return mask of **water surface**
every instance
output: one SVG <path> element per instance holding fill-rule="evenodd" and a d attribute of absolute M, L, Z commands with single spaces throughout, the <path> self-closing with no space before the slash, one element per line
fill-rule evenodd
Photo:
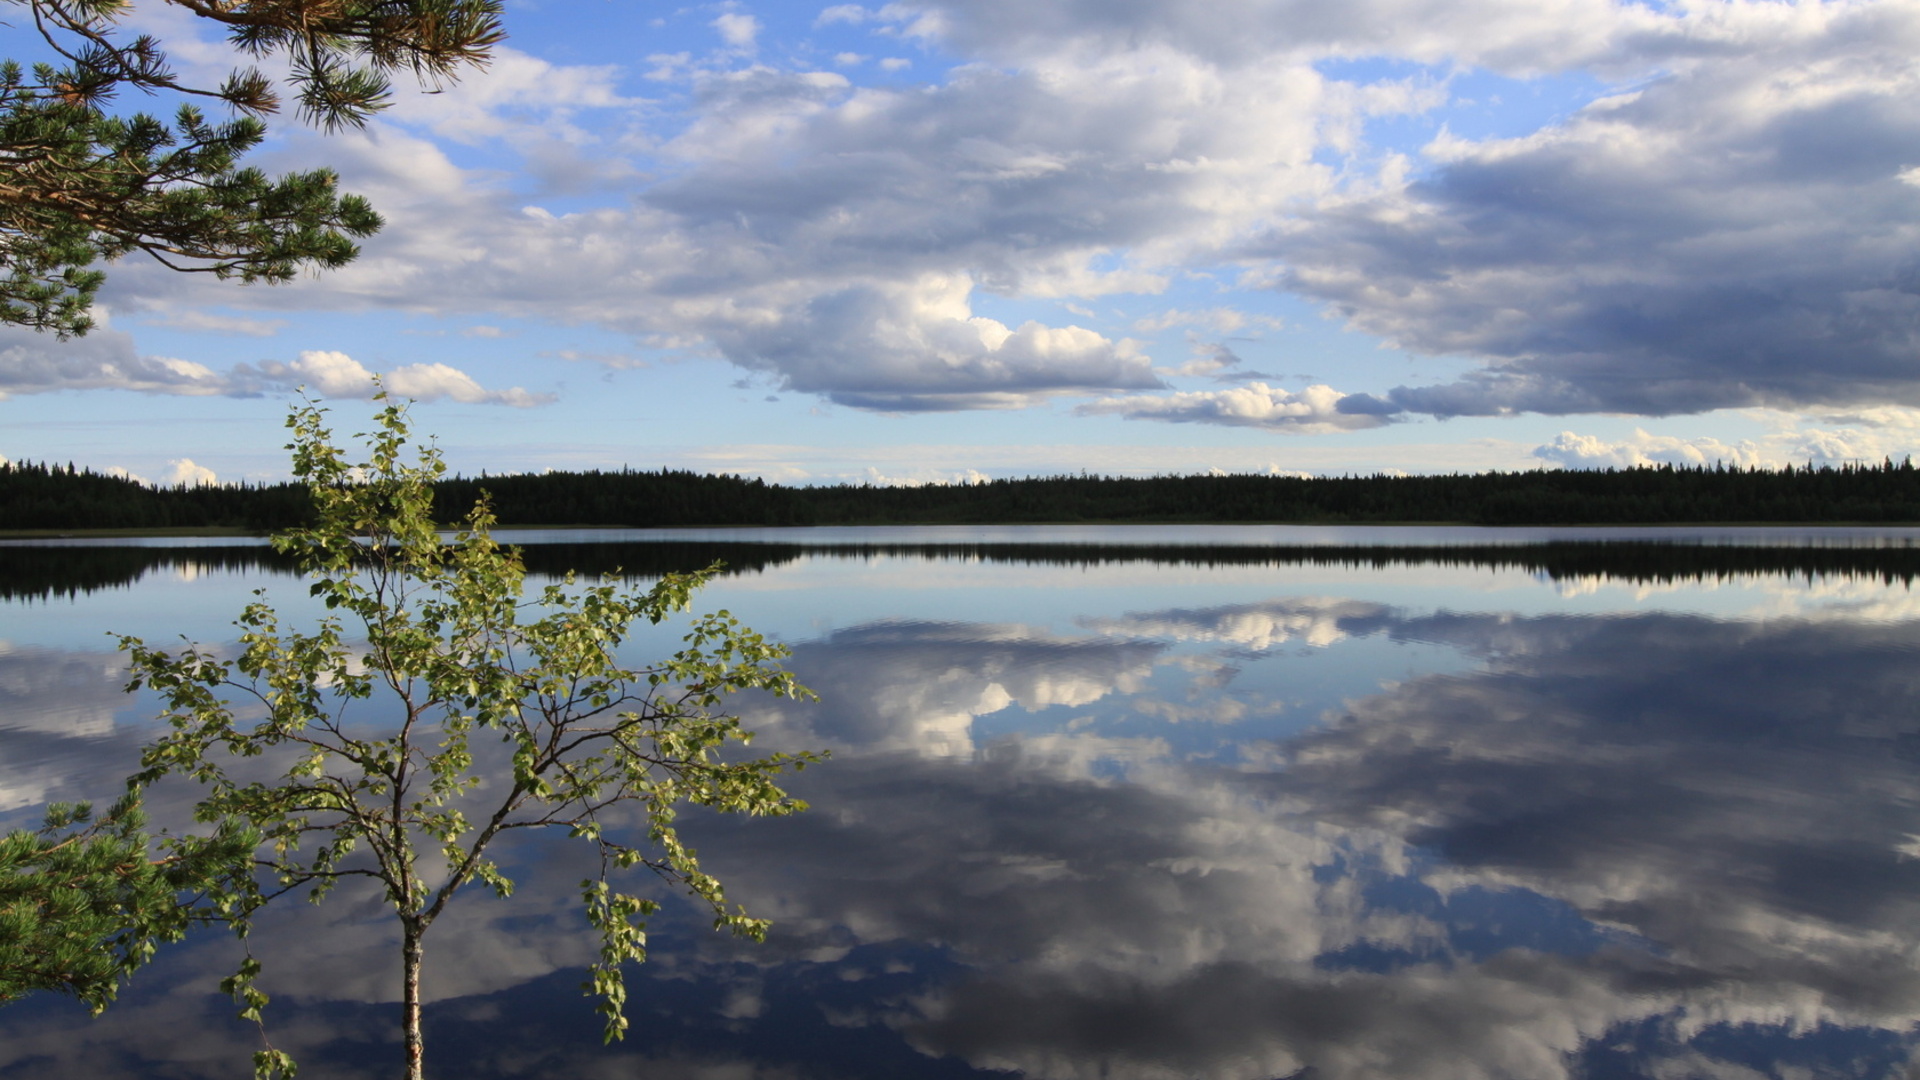
<path fill-rule="evenodd" d="M 518 534 L 532 568 L 654 573 L 724 558 L 736 568 L 701 595 L 786 643 L 819 704 L 743 702 L 761 747 L 834 751 L 793 785 L 815 809 L 783 821 L 692 820 L 689 831 L 734 898 L 777 922 L 765 946 L 722 939 L 679 905 L 654 920 L 653 958 L 630 975 L 632 1036 L 606 1048 L 579 985 L 593 946 L 574 905 L 585 856 L 556 838 L 512 849 L 513 900 L 464 895 L 429 939 L 429 1061 L 440 1077 L 860 1077 L 1778 1077 L 1906 1075 L 1920 1009 L 1920 673 L 1913 530 L 1446 530 L 1122 529 L 802 530 Z M 149 544 L 9 548 L 0 558 L 0 807 L 21 824 L 46 800 L 109 796 L 153 731 L 154 702 L 121 694 L 124 670 L 105 632 L 230 643 L 232 617 L 258 587 L 291 615 L 311 614 L 303 584 L 262 548 Z M 0 1077 L 241 1077 L 259 1037 L 213 989 L 238 956 L 232 940 L 211 934 L 165 952 L 100 1021 L 55 998 L 0 1009 Z M 341 894 L 319 907 L 288 903 L 263 919 L 252 946 L 268 967 L 269 1034 L 314 1076 L 389 1076 L 396 1055 L 394 945 L 376 898 Z M 155 792 L 159 816 L 178 816 L 194 794 L 187 784 Z M 665 631 L 635 643 L 636 662 L 671 646 Z"/>

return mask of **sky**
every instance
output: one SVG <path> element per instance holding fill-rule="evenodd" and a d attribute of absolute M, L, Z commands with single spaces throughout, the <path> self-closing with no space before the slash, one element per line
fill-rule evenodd
<path fill-rule="evenodd" d="M 274 172 L 329 166 L 387 218 L 353 265 L 280 286 L 242 285 L 168 271 L 135 255 L 109 266 L 92 334 L 66 342 L 15 327 L 0 329 L 0 457 L 113 469 L 154 482 L 268 480 L 288 476 L 283 423 L 300 390 L 329 404 L 342 435 L 364 429 L 376 373 L 462 473 L 634 467 L 741 473 L 787 483 L 926 483 L 1024 475 L 1237 472 L 1340 475 L 1683 463 L 1769 465 L 1900 459 L 1920 443 L 1920 0 L 1204 0 L 902 0 L 885 5 L 753 0 L 679 6 L 642 0 L 506 0 L 507 40 L 489 67 L 430 93 L 402 80 L 392 107 L 361 132 L 327 135 L 282 118 L 252 162 Z M 183 75 L 213 83 L 235 63 L 213 27 L 148 0 L 126 22 L 160 37 Z M 31 53 L 30 31 L 0 26 L 5 56 Z"/>

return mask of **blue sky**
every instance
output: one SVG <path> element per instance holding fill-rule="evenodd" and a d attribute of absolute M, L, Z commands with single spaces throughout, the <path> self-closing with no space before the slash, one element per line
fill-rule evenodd
<path fill-rule="evenodd" d="M 1920 0 L 1622 3 L 1605 0 L 916 0 L 880 5 L 754 2 L 675 6 L 630 0 L 507 2 L 508 41 L 490 68 L 436 94 L 401 86 L 396 105 L 362 133 L 325 136 L 283 120 L 257 161 L 275 171 L 329 164 L 389 220 L 352 267 L 273 288 L 203 281 L 130 258 L 110 268 L 96 332 L 73 342 L 0 330 L 0 456 L 120 469 L 153 481 L 284 477 L 283 420 L 296 386 L 331 401 L 349 432 L 365 414 L 372 372 L 419 402 L 417 418 L 462 472 L 634 466 L 751 473 L 786 482 L 915 482 L 1067 472 L 1419 472 L 1726 460 L 1750 465 L 1901 457 L 1920 441 Z M 232 63 L 216 36 L 184 14 L 149 1 L 127 23 L 159 34 L 183 72 L 213 81 Z"/>

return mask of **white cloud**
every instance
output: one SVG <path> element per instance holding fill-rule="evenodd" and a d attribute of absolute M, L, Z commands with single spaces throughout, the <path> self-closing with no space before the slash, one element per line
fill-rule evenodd
<path fill-rule="evenodd" d="M 1160 374 L 1174 376 L 1198 376 L 1217 377 L 1238 367 L 1242 362 L 1240 357 L 1224 345 L 1195 343 L 1193 347 L 1193 357 L 1185 363 L 1171 368 L 1156 368 Z"/>
<path fill-rule="evenodd" d="M 189 309 L 158 314 L 144 314 L 144 321 L 177 330 L 231 334 L 259 337 L 272 337 L 288 324 L 284 319 L 259 319 L 220 315 L 205 311 Z"/>
<path fill-rule="evenodd" d="M 397 395 L 422 401 L 431 401 L 443 397 L 466 403 L 498 403 L 523 408 L 550 403 L 554 395 L 533 394 L 518 386 L 500 391 L 487 391 L 465 373 L 441 363 L 401 365 L 387 373 L 384 381 Z"/>
<path fill-rule="evenodd" d="M 651 366 L 647 360 L 631 354 L 597 351 L 593 352 L 569 349 L 543 351 L 539 355 L 571 362 L 584 362 L 593 363 L 616 370 L 641 369 Z"/>
<path fill-rule="evenodd" d="M 961 62 L 927 85 L 858 87 L 842 75 L 727 57 L 657 56 L 651 73 L 690 104 L 662 125 L 660 104 L 622 98 L 616 73 L 508 53 L 483 77 L 403 104 L 367 134 L 329 139 L 326 155 L 391 218 L 359 263 L 298 290 L 248 290 L 241 303 L 266 309 L 324 303 L 579 323 L 677 341 L 841 403 L 875 409 L 986 408 L 1151 386 L 1150 370 L 1105 325 L 1011 327 L 1012 354 L 979 338 L 976 294 L 1019 299 L 1159 292 L 1187 273 L 1230 265 L 1326 301 L 1358 327 L 1416 351 L 1482 359 L 1487 369 L 1454 385 L 1399 388 L 1393 406 L 1439 415 L 1520 411 L 1674 413 L 1731 405 L 1920 401 L 1910 357 L 1920 345 L 1920 205 L 1909 179 L 1920 122 L 1905 105 L 1920 84 L 1920 11 L 1908 0 L 1792 5 L 1720 2 L 1659 6 L 1596 0 L 1227 0 L 1203 6 L 912 0 L 882 7 L 825 6 L 816 19 L 929 42 Z M 1426 161 L 1379 157 L 1365 146 L 1368 117 L 1419 115 L 1446 99 L 1449 72 L 1477 68 L 1515 76 L 1567 74 L 1630 86 L 1561 123 L 1515 139 L 1435 138 Z M 507 190 L 494 172 L 460 168 L 427 137 L 511 145 L 555 192 L 572 181 L 634 196 L 563 214 Z M 113 287 L 147 302 L 212 295 L 158 273 L 117 273 Z M 1425 74 L 1334 78 L 1315 66 L 1331 58 L 1431 64 Z M 1208 314 L 1180 309 L 1143 323 L 1230 332 L 1232 304 Z M 725 12 L 712 25 L 738 48 L 760 39 L 753 17 Z M 588 109 L 614 110 L 590 133 L 570 119 Z"/>
<path fill-rule="evenodd" d="M 1374 400 L 1364 395 L 1349 395 L 1324 385 L 1312 386 L 1296 393 L 1257 382 L 1225 390 L 1106 398 L 1076 407 L 1081 415 L 1116 415 L 1129 419 L 1148 419 L 1179 423 L 1203 423 L 1299 433 L 1313 433 L 1370 428 L 1390 422 Z"/>
<path fill-rule="evenodd" d="M 1178 326 L 1191 326 L 1207 330 L 1217 334 L 1233 334 L 1249 328 L 1276 330 L 1284 325 L 1282 320 L 1270 316 L 1252 315 L 1232 307 L 1220 306 L 1204 309 L 1170 309 L 1155 315 L 1136 320 L 1132 328 L 1143 333 L 1153 333 Z"/>
<path fill-rule="evenodd" d="M 117 389 L 156 393 L 203 396 L 232 392 L 231 381 L 199 363 L 180 359 L 137 354 L 131 334 L 114 328 L 105 320 L 86 336 L 62 342 L 49 335 L 18 327 L 0 327 L 0 399 L 15 395 L 70 390 Z"/>
<path fill-rule="evenodd" d="M 1531 456 L 1566 468 L 1625 468 L 1663 464 L 1697 466 L 1724 463 L 1732 467 L 1779 468 L 1786 465 L 1833 466 L 1920 457 L 1920 410 L 1890 406 L 1843 412 L 1790 413 L 1770 410 L 1754 411 L 1753 416 L 1775 429 L 1759 437 L 1730 443 L 1709 437 L 1685 438 L 1651 434 L 1639 428 L 1627 439 L 1611 440 L 1564 430 L 1553 442 L 1532 448 Z"/>
<path fill-rule="evenodd" d="M 284 380 L 299 380 L 322 396 L 338 398 L 370 398 L 376 391 L 373 373 L 344 353 L 330 350 L 302 351 L 292 364 L 282 365 L 270 362 L 262 367 L 268 374 Z"/>
<path fill-rule="evenodd" d="M 1665 464 L 1684 466 L 1701 466 L 1719 463 L 1743 468 L 1770 463 L 1762 449 L 1749 440 L 1733 446 L 1711 438 L 1686 439 L 1652 435 L 1637 428 L 1632 439 L 1614 443 L 1564 430 L 1552 443 L 1535 448 L 1533 456 L 1569 469 L 1629 468 Z"/>
<path fill-rule="evenodd" d="M 161 475 L 161 484 L 170 486 L 175 485 L 195 486 L 216 484 L 219 480 L 213 470 L 200 465 L 188 458 L 170 459 L 167 471 Z"/>
<path fill-rule="evenodd" d="M 531 393 L 520 386 L 498 391 L 487 390 L 467 374 L 444 363 L 416 363 L 394 368 L 380 377 L 385 389 L 397 396 L 425 402 L 446 398 L 465 403 L 491 403 L 523 408 L 551 403 L 553 395 Z M 302 351 L 293 363 L 263 362 L 259 370 L 266 379 L 283 386 L 304 385 L 327 398 L 370 399 L 377 391 L 373 372 L 343 352 L 327 350 Z"/>
<path fill-rule="evenodd" d="M 1898 178 L 1920 130 L 1910 102 L 1920 82 L 1920 5 L 1885 1 L 1801 6 L 1701 4 L 1664 23 L 1656 40 L 1642 43 L 1641 62 L 1666 68 L 1634 94 L 1616 96 L 1556 126 L 1520 138 L 1450 142 L 1434 174 L 1372 194 L 1329 196 L 1306 222 L 1276 233 L 1262 251 L 1288 260 L 1285 286 L 1326 300 L 1354 326 L 1420 352 L 1481 357 L 1487 369 L 1452 386 L 1399 388 L 1391 399 L 1408 409 L 1437 415 L 1606 411 L 1656 415 L 1733 406 L 1920 402 L 1920 280 L 1913 253 L 1920 241 L 1920 199 Z"/>
<path fill-rule="evenodd" d="M 18 327 L 0 327 L 0 399 L 13 395 L 61 391 L 113 389 L 184 396 L 253 396 L 270 391 L 283 391 L 304 384 L 326 397 L 365 398 L 373 394 L 373 373 L 341 351 L 305 350 L 291 364 L 271 360 L 237 365 L 224 372 L 191 360 L 136 354 L 131 335 L 104 325 L 85 336 L 65 342 Z M 537 394 L 520 387 L 489 391 L 461 370 L 441 362 L 402 364 L 384 375 L 389 391 L 424 402 L 442 399 L 525 407 L 547 404 L 556 399 L 553 394 Z M 196 482 L 198 466 L 189 465 L 182 482 Z"/>
<path fill-rule="evenodd" d="M 487 67 L 463 73 L 459 83 L 434 94 L 398 93 L 387 120 L 429 130 L 441 137 L 467 144 L 489 139 L 590 141 L 595 137 L 572 123 L 582 110 L 630 107 L 642 104 L 617 92 L 620 70 L 612 66 L 558 65 L 509 47 L 497 47 Z"/>
<path fill-rule="evenodd" d="M 711 23 L 729 47 L 748 51 L 753 48 L 758 34 L 762 28 L 760 21 L 752 16 L 735 13 L 723 13 Z"/>
<path fill-rule="evenodd" d="M 1253 440 L 1237 446 L 1181 445 L 1142 442 L 1099 444 L 864 444 L 858 445 L 730 444 L 684 447 L 659 460 L 674 468 L 739 473 L 787 483 L 861 483 L 873 468 L 886 475 L 940 475 L 960 461 L 996 477 L 1090 473 L 1119 476 L 1157 476 L 1204 473 L 1216 468 L 1232 473 L 1304 476 L 1308 475 L 1389 472 L 1397 463 L 1418 462 L 1422 472 L 1463 472 L 1538 467 L 1528 445 L 1496 441 L 1392 443 L 1373 449 L 1294 442 L 1281 453 L 1272 440 Z M 526 461 L 520 467 L 590 468 L 618 466 L 627 450 L 622 445 L 605 445 L 591 453 Z"/>
<path fill-rule="evenodd" d="M 965 486 L 989 482 L 992 478 L 977 469 L 923 469 L 904 472 L 892 470 L 884 471 L 878 467 L 868 466 L 861 482 L 878 487 Z"/>
<path fill-rule="evenodd" d="M 815 18 L 813 26 L 820 27 L 840 23 L 860 24 L 873 17 L 866 9 L 856 4 L 840 4 L 826 8 Z"/>
<path fill-rule="evenodd" d="M 962 279 L 930 276 L 900 284 L 855 286 L 811 299 L 803 308 L 762 322 L 719 323 L 709 332 L 736 361 L 780 375 L 789 389 L 822 393 L 837 402 L 867 408 L 910 411 L 934 409 L 1018 407 L 1055 393 L 1159 385 L 1146 358 L 1127 340 L 1116 342 L 1078 326 L 1050 327 L 1030 321 L 1012 329 L 994 319 L 973 316 L 966 298 L 971 286 Z"/>
<path fill-rule="evenodd" d="M 1522 75 L 1614 60 L 1623 49 L 1659 47 L 1663 30 L 1677 20 L 1647 8 L 1596 0 L 1364 0 L 1334 5 L 1314 0 L 1222 0 L 1204 5 L 1071 3 L 1035 5 L 1017 0 L 904 0 L 885 9 L 895 22 L 911 20 L 920 34 L 939 37 L 944 47 L 1008 62 L 1040 62 L 1071 53 L 1118 53 L 1140 42 L 1154 42 L 1222 67 L 1245 67 L 1303 55 L 1394 56 L 1426 63 L 1447 61 Z"/>
<path fill-rule="evenodd" d="M 1895 407 L 1877 407 L 1840 413 L 1816 413 L 1804 416 L 1785 415 L 1781 428 L 1767 439 L 1780 462 L 1823 464 L 1876 463 L 1888 458 L 1897 461 L 1910 457 L 1920 457 L 1920 410 Z"/>
<path fill-rule="evenodd" d="M 409 311 L 591 323 L 633 334 L 698 340 L 738 365 L 777 376 L 790 388 L 873 409 L 1010 407 L 1060 395 L 1156 387 L 1148 360 L 1096 326 L 1004 325 L 975 317 L 973 294 L 1068 297 L 1165 288 L 1165 267 L 1243 233 L 1283 201 L 1316 187 L 1325 171 L 1311 162 L 1320 76 L 1300 64 L 1231 75 L 1161 49 L 1042 71 L 963 69 L 945 84 L 896 90 L 853 87 L 839 74 L 752 67 L 726 72 L 685 71 L 695 104 L 690 124 L 656 149 L 662 176 L 629 205 L 555 213 L 494 188 L 488 174 L 464 171 L 428 140 L 383 123 L 366 136 L 333 137 L 325 147 L 351 189 L 368 194 L 390 221 L 357 263 L 294 290 L 245 292 L 243 304 L 404 305 Z M 197 286 L 153 274 L 121 274 L 117 287 L 178 303 Z"/>

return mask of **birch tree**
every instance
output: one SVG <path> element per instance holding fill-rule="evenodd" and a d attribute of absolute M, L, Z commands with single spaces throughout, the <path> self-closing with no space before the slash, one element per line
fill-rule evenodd
<path fill-rule="evenodd" d="M 650 665 L 627 667 L 619 652 L 635 624 L 656 624 L 688 608 L 691 595 L 717 571 L 668 575 L 647 588 L 615 579 L 556 582 L 527 594 L 521 560 L 490 537 L 491 515 L 482 502 L 450 540 L 435 530 L 431 484 L 445 469 L 435 448 L 412 445 L 404 409 L 390 404 L 380 412 L 363 461 L 350 462 L 311 403 L 292 414 L 294 470 L 311 491 L 317 523 L 276 537 L 275 546 L 300 558 L 329 614 L 307 629 L 289 628 L 262 595 L 241 613 L 238 657 L 190 644 L 168 651 L 125 637 L 135 688 L 148 687 L 164 698 L 170 732 L 146 750 L 138 784 L 185 776 L 204 786 L 196 816 L 227 831 L 257 831 L 256 876 L 216 901 L 233 911 L 240 929 L 261 905 L 297 892 L 318 900 L 343 881 L 368 880 L 384 894 L 397 929 L 404 1063 L 409 1080 L 423 1076 L 420 982 L 430 930 L 456 897 L 478 889 L 507 897 L 514 883 L 493 856 L 494 844 L 513 833 L 564 833 L 597 851 L 599 872 L 579 883 L 584 913 L 600 943 L 587 988 L 599 998 L 609 1041 L 625 1032 L 623 966 L 646 957 L 645 919 L 658 907 L 630 878 L 650 870 L 710 909 L 715 928 L 758 940 L 768 924 L 733 905 L 678 832 L 676 817 L 684 805 L 752 815 L 785 815 L 805 808 L 775 783 L 780 774 L 819 759 L 815 754 L 749 756 L 739 749 L 752 738 L 725 703 L 742 690 L 788 698 L 810 696 L 778 662 L 787 652 L 722 611 L 693 618 L 677 652 Z M 253 986 L 259 967 L 251 958 L 228 986 L 255 1020 L 266 998 Z M 291 1072 L 290 1058 L 269 1046 L 255 1057 L 262 1076 Z"/>

